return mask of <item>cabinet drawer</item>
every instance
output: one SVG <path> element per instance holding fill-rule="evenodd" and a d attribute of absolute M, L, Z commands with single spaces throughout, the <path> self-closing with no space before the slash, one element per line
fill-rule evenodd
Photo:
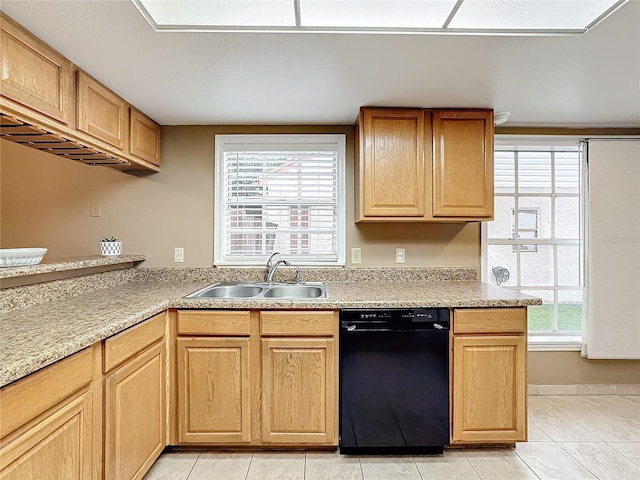
<path fill-rule="evenodd" d="M 0 424 L 0 439 L 11 432 L 44 412 L 92 381 L 93 373 L 93 364 L 92 349 L 88 348 L 26 377 L 1 389 L 0 394 L 0 405 L 2 405 L 2 420 Z"/>
<path fill-rule="evenodd" d="M 217 311 L 195 310 L 183 310 L 178 312 L 178 335 L 212 335 L 235 336 L 248 336 L 250 333 L 250 311 Z"/>
<path fill-rule="evenodd" d="M 453 334 L 459 334 L 505 333 L 525 333 L 527 330 L 527 318 L 526 307 L 519 308 L 494 308 L 472 309 L 454 309 L 453 322 Z"/>
<path fill-rule="evenodd" d="M 123 332 L 105 340 L 104 345 L 104 357 L 103 370 L 105 373 L 109 371 L 148 347 L 159 340 L 164 336 L 165 328 L 165 314 L 161 313 Z"/>
<path fill-rule="evenodd" d="M 335 334 L 336 322 L 336 313 L 332 311 L 262 311 L 260 314 L 261 335 L 266 336 L 332 336 Z"/>

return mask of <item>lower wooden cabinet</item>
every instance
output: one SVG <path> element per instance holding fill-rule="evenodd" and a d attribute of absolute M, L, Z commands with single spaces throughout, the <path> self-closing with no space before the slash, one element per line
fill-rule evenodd
<path fill-rule="evenodd" d="M 114 371 L 105 381 L 105 478 L 111 480 L 141 479 L 164 449 L 166 437 L 165 413 L 166 395 L 165 383 L 166 379 L 165 345 L 161 342 L 141 353 Z"/>
<path fill-rule="evenodd" d="M 249 358 L 249 338 L 233 338 L 216 337 L 212 338 L 178 338 L 177 343 L 178 371 L 178 438 L 180 443 L 248 443 L 251 439 L 251 383 Z"/>
<path fill-rule="evenodd" d="M 335 341 L 330 338 L 262 338 L 262 439 L 264 443 L 318 444 L 333 445 L 337 440 L 335 436 L 337 412 L 336 405 L 335 376 Z"/>
<path fill-rule="evenodd" d="M 102 391 L 99 376 L 96 382 L 94 374 L 99 373 L 100 344 L 98 344 L 48 366 L 0 389 L 0 479 L 68 479 L 72 480 L 99 479 L 101 475 L 101 433 Z"/>
<path fill-rule="evenodd" d="M 177 313 L 176 367 L 177 373 L 177 439 L 179 444 L 236 445 L 286 445 L 293 446 L 316 445 L 337 446 L 337 343 L 334 337 L 337 327 L 337 311 L 276 311 L 182 310 Z"/>
<path fill-rule="evenodd" d="M 454 309 L 452 337 L 451 436 L 451 444 L 496 443 L 512 443 L 527 440 L 526 385 L 526 308 L 498 309 Z"/>
<path fill-rule="evenodd" d="M 89 390 L 50 412 L 48 415 L 10 443 L 0 449 L 0 478 L 4 480 L 49 479 L 82 480 L 96 478 L 94 474 L 94 462 L 98 461 L 94 454 L 94 415 L 100 412 L 94 412 L 93 391 Z M 99 410 L 99 404 L 94 409 Z"/>

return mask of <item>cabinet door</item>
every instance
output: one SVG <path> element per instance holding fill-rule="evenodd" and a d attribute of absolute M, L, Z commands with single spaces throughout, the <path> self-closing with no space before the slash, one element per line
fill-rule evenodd
<path fill-rule="evenodd" d="M 462 111 L 435 110 L 432 114 L 433 140 L 433 217 L 477 217 L 489 219 L 493 217 L 493 115 L 491 110 L 473 111 L 460 110 Z"/>
<path fill-rule="evenodd" d="M 49 479 L 84 480 L 94 478 L 93 473 L 93 410 L 92 391 L 88 391 L 52 413 L 0 450 L 0 478 L 4 480 Z"/>
<path fill-rule="evenodd" d="M 526 402 L 526 335 L 515 336 L 453 336 L 452 435 L 452 443 L 509 443 L 526 440 L 527 433 Z"/>
<path fill-rule="evenodd" d="M 134 108 L 130 108 L 130 153 L 142 159 L 150 162 L 156 165 L 160 165 L 160 149 L 161 127 L 152 120 Z"/>
<path fill-rule="evenodd" d="M 335 351 L 335 341 L 331 339 L 274 338 L 262 340 L 262 384 L 263 388 L 262 407 L 262 439 L 264 443 L 315 444 L 336 445 L 337 436 L 336 429 L 337 425 Z"/>
<path fill-rule="evenodd" d="M 125 149 L 125 142 L 127 133 L 128 107 L 126 102 L 101 84 L 80 70 L 78 76 L 78 105 L 78 129 L 121 150 Z"/>
<path fill-rule="evenodd" d="M 69 124 L 71 91 L 71 63 L 48 46 L 39 40 L 0 12 L 1 30 L 1 52 L 0 59 L 1 77 L 0 90 L 2 95 L 47 116 L 59 121 L 66 125 Z"/>
<path fill-rule="evenodd" d="M 166 378 L 165 343 L 161 342 L 135 357 L 116 370 L 105 381 L 105 478 L 116 480 L 141 479 L 164 449 L 166 434 L 165 412 L 166 398 Z"/>
<path fill-rule="evenodd" d="M 250 363 L 249 338 L 177 338 L 178 364 L 178 415 L 179 443 L 248 443 L 251 437 L 251 415 L 250 410 L 251 394 L 249 368 Z"/>
<path fill-rule="evenodd" d="M 361 220 L 367 217 L 423 217 L 425 213 L 425 173 L 424 144 L 425 116 L 423 110 L 383 109 L 375 109 L 363 108 L 361 112 L 359 123 L 359 165 L 356 172 L 359 191 L 359 210 L 357 214 Z"/>

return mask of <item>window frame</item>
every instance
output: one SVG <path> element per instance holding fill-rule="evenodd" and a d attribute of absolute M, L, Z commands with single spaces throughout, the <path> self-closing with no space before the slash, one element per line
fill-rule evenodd
<path fill-rule="evenodd" d="M 581 351 L 582 331 L 578 334 L 571 332 L 528 332 L 528 351 Z M 495 147 L 508 145 L 547 146 L 557 147 L 581 145 L 585 139 L 576 137 L 552 137 L 495 135 Z M 480 281 L 493 285 L 487 273 L 488 263 L 488 222 L 481 222 L 480 232 L 481 246 L 480 271 Z M 581 275 L 583 284 L 579 287 L 584 290 L 584 270 L 586 263 L 584 245 L 586 223 L 585 214 L 585 180 L 583 177 L 578 196 L 580 200 L 580 215 L 582 219 L 580 230 L 581 239 L 578 244 L 583 246 L 581 251 L 582 265 Z M 515 243 L 549 244 L 543 239 L 521 239 Z M 538 289 L 553 290 L 555 299 L 559 290 L 573 288 L 559 286 L 555 284 L 551 287 L 539 287 Z M 581 173 L 584 177 L 588 162 L 585 148 L 583 147 Z M 524 290 L 531 291 L 537 288 L 503 285 L 500 287 L 517 291 Z M 547 194 L 534 194 L 528 193 L 520 194 L 515 190 L 513 196 L 517 199 L 519 195 L 526 196 L 547 196 Z M 491 243 L 504 244 L 512 243 L 511 240 L 500 240 Z M 554 254 L 554 269 L 558 270 L 557 261 Z M 557 322 L 557 302 L 554 303 L 555 316 Z M 518 230 L 517 218 L 513 218 L 515 222 L 514 229 Z M 516 200 L 514 211 L 520 208 Z M 561 239 L 557 244 L 565 244 L 565 240 Z M 515 182 L 517 187 L 517 169 Z M 553 207 L 552 215 L 556 216 Z M 550 195 L 556 195 L 553 190 Z M 557 280 L 557 270 L 554 275 Z M 521 247 L 519 244 L 513 247 Z M 552 176 L 556 173 L 552 171 Z"/>
<path fill-rule="evenodd" d="M 324 148 L 329 145 L 335 145 L 337 154 L 336 185 L 336 225 L 334 234 L 336 245 L 336 260 L 329 261 L 320 259 L 316 256 L 308 260 L 301 260 L 299 256 L 291 258 L 286 252 L 281 252 L 283 257 L 290 260 L 297 266 L 310 266 L 343 267 L 346 263 L 346 135 L 337 133 L 333 134 L 319 133 L 315 134 L 216 134 L 214 141 L 215 145 L 214 158 L 214 236 L 213 240 L 214 256 L 214 266 L 229 267 L 233 266 L 258 267 L 263 267 L 270 254 L 249 257 L 245 260 L 229 260 L 225 258 L 225 229 L 223 224 L 225 216 L 224 175 L 224 155 L 226 146 L 233 145 L 239 145 L 245 151 L 251 151 L 252 146 L 255 150 L 268 149 L 275 149 L 279 147 L 291 148 L 299 145 L 304 148 L 306 146 Z"/>

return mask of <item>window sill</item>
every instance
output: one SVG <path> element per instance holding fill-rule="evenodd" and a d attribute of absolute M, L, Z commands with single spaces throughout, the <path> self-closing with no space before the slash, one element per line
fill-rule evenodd
<path fill-rule="evenodd" d="M 581 351 L 582 345 L 582 341 L 581 336 L 577 335 L 573 336 L 563 335 L 553 336 L 533 335 L 529 335 L 528 340 L 528 351 Z"/>

